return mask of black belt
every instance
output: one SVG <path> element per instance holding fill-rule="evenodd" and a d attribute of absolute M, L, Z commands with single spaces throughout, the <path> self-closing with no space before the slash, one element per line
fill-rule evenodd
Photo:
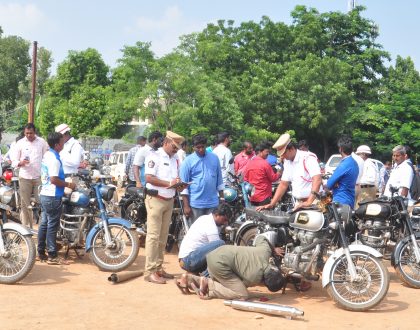
<path fill-rule="evenodd" d="M 363 184 L 359 186 L 362 188 L 370 188 L 375 187 L 375 185 L 367 184 Z"/>

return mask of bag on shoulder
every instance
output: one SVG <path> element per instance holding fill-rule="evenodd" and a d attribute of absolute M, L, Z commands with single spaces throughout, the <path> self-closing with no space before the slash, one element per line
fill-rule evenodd
<path fill-rule="evenodd" d="M 413 179 L 409 190 L 410 192 L 411 198 L 415 200 L 419 200 L 420 198 L 420 177 L 419 173 L 415 170 L 414 166 L 412 165 L 413 174 Z"/>

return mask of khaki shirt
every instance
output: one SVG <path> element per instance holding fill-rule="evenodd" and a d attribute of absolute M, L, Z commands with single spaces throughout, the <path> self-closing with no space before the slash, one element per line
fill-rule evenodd
<path fill-rule="evenodd" d="M 213 271 L 209 274 L 221 278 L 230 279 L 233 273 L 241 279 L 246 287 L 248 287 L 259 284 L 263 281 L 263 275 L 266 269 L 269 265 L 269 259 L 272 255 L 272 251 L 270 245 L 263 236 L 257 238 L 255 247 L 225 245 L 211 252 L 207 256 L 207 260 L 208 268 Z"/>

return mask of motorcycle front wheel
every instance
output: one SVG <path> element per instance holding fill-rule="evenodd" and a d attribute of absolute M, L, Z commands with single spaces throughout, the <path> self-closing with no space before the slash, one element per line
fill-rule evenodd
<path fill-rule="evenodd" d="M 108 226 L 112 239 L 112 246 L 107 247 L 104 229 L 102 228 L 96 232 L 93 238 L 90 254 L 92 261 L 96 264 L 99 269 L 106 271 L 118 272 L 123 270 L 130 266 L 136 260 L 139 250 L 139 240 L 135 232 L 119 224 L 110 224 Z"/>
<path fill-rule="evenodd" d="M 36 250 L 35 245 L 30 236 L 24 236 L 17 231 L 10 229 L 3 229 L 1 233 L 3 238 L 5 249 L 5 255 L 0 257 L 0 283 L 5 284 L 12 284 L 17 282 L 26 277 L 33 267 L 35 262 Z"/>
<path fill-rule="evenodd" d="M 416 258 L 414 252 L 414 248 L 413 243 L 411 239 L 405 243 L 399 251 L 398 262 L 395 266 L 396 273 L 403 282 L 410 287 L 415 288 L 420 288 L 420 264 L 416 262 Z M 416 239 L 416 243 L 420 248 L 420 240 L 419 238 Z"/>
<path fill-rule="evenodd" d="M 257 227 L 252 227 L 250 228 L 244 232 L 240 238 L 239 245 L 242 246 L 252 246 L 254 241 L 257 234 Z"/>
<path fill-rule="evenodd" d="M 353 311 L 365 311 L 372 308 L 382 301 L 388 291 L 389 285 L 389 275 L 387 269 L 379 259 L 363 251 L 354 251 L 350 252 L 353 263 L 356 269 L 357 277 L 352 283 L 349 271 L 347 259 L 344 254 L 336 259 L 331 269 L 329 281 L 327 288 L 328 293 L 337 304 L 343 309 Z"/>

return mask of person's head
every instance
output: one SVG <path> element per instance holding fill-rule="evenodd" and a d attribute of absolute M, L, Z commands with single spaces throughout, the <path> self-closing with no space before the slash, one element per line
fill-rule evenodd
<path fill-rule="evenodd" d="M 230 207 L 227 203 L 222 203 L 211 213 L 213 213 L 213 217 L 215 222 L 217 226 L 220 226 L 228 224 L 229 220 L 233 215 L 232 211 Z"/>
<path fill-rule="evenodd" d="M 256 155 L 264 159 L 268 159 L 267 158 L 270 152 L 271 146 L 268 142 L 263 142 L 258 145 L 257 145 L 255 149 Z"/>
<path fill-rule="evenodd" d="M 171 131 L 166 131 L 166 136 L 163 142 L 163 146 L 162 146 L 165 152 L 171 157 L 177 153 L 177 152 L 181 147 L 182 142 L 185 141 L 183 137 Z"/>
<path fill-rule="evenodd" d="M 181 149 L 185 151 L 186 151 L 187 147 L 187 142 L 185 139 L 181 144 Z"/>
<path fill-rule="evenodd" d="M 360 156 L 363 160 L 365 160 L 369 158 L 371 154 L 371 150 L 369 146 L 365 145 L 361 145 L 357 148 L 356 153 L 356 154 Z"/>
<path fill-rule="evenodd" d="M 243 151 L 246 155 L 250 155 L 252 154 L 254 150 L 253 151 L 253 147 L 252 143 L 251 143 L 247 141 L 246 140 L 243 144 Z"/>
<path fill-rule="evenodd" d="M 402 145 L 398 145 L 392 149 L 392 158 L 395 163 L 399 165 L 400 164 L 404 161 L 406 160 L 406 150 L 404 146 Z"/>
<path fill-rule="evenodd" d="M 163 136 L 161 132 L 157 131 L 153 131 L 155 132 L 151 132 L 148 138 L 148 141 L 150 145 L 153 149 L 157 149 L 161 147 L 162 145 L 163 140 Z"/>
<path fill-rule="evenodd" d="M 339 152 L 342 156 L 347 156 L 351 154 L 353 149 L 352 145 L 352 141 L 350 137 L 346 136 L 341 136 L 343 137 L 340 137 L 337 143 L 338 148 Z"/>
<path fill-rule="evenodd" d="M 298 143 L 298 149 L 304 151 L 309 151 L 309 148 L 308 144 L 306 140 L 300 140 Z"/>
<path fill-rule="evenodd" d="M 263 281 L 266 287 L 272 292 L 276 292 L 283 288 L 285 281 L 285 279 L 279 268 L 275 266 L 276 265 L 270 263 L 270 264 L 264 272 L 263 279 Z"/>
<path fill-rule="evenodd" d="M 34 124 L 33 123 L 29 123 L 24 126 L 24 134 L 27 139 L 31 142 L 35 140 L 36 136 L 36 129 Z"/>
<path fill-rule="evenodd" d="M 406 151 L 406 153 L 405 158 L 407 159 L 411 159 L 412 155 L 412 151 L 411 147 L 410 147 L 407 145 L 404 146 L 404 147 Z"/>
<path fill-rule="evenodd" d="M 277 150 L 277 152 L 278 156 L 284 159 L 291 160 L 293 160 L 296 154 L 297 146 L 297 144 L 291 140 L 290 134 L 286 133 L 280 136 L 278 140 L 274 143 L 273 148 Z M 287 157 L 286 155 L 287 152 Z"/>
<path fill-rule="evenodd" d="M 48 145 L 57 152 L 59 153 L 63 148 L 65 141 L 64 143 L 64 139 L 63 134 L 62 134 L 58 132 L 53 132 L 48 134 L 47 141 Z"/>
<path fill-rule="evenodd" d="M 384 164 L 384 165 L 386 169 L 390 169 L 392 165 L 393 164 L 389 161 L 386 161 Z"/>
<path fill-rule="evenodd" d="M 207 139 L 204 135 L 200 134 L 196 134 L 198 135 L 193 136 L 192 141 L 194 151 L 200 156 L 204 156 L 206 152 L 206 149 Z"/>
<path fill-rule="evenodd" d="M 222 132 L 217 135 L 217 144 L 223 144 L 227 147 L 230 146 L 231 141 L 230 134 L 227 132 Z"/>
<path fill-rule="evenodd" d="M 55 127 L 55 132 L 61 133 L 62 134 L 64 139 L 64 143 L 66 143 L 71 137 L 70 131 L 71 129 L 68 125 L 63 123 Z"/>
<path fill-rule="evenodd" d="M 137 144 L 141 146 L 144 146 L 145 145 L 147 141 L 145 137 L 143 136 L 138 136 L 137 139 Z"/>

